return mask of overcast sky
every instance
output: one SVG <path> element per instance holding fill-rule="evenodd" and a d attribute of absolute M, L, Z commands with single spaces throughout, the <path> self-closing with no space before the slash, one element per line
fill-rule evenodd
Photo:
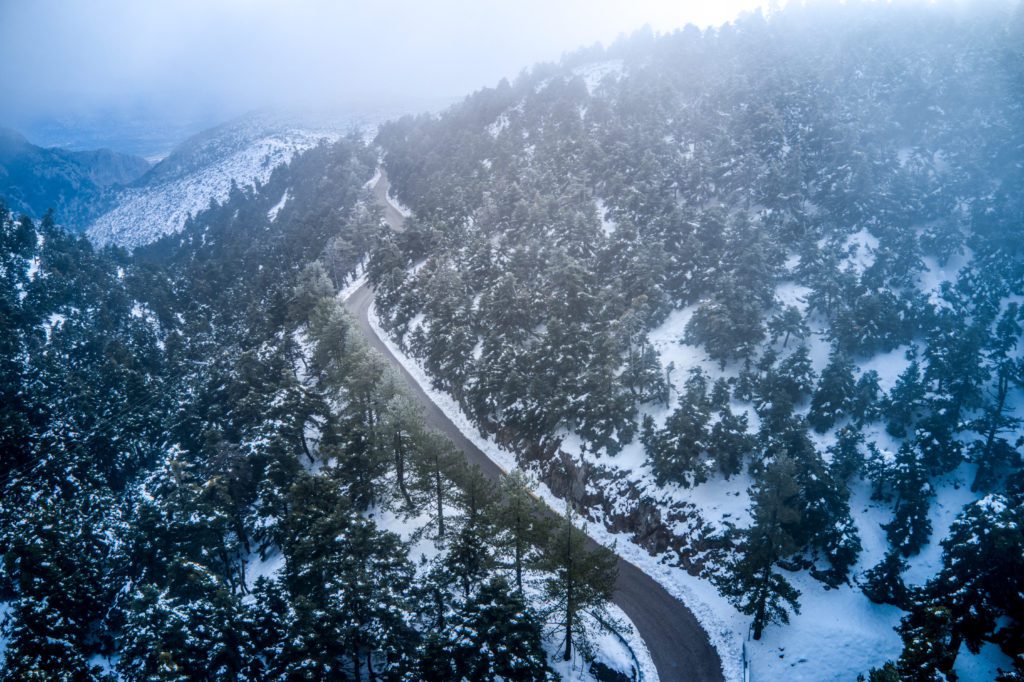
<path fill-rule="evenodd" d="M 366 0 L 361 2 L 313 0 L 0 0 L 0 117 L 30 114 L 52 115 L 92 107 L 165 107 L 230 113 L 277 104 L 400 104 L 463 95 L 539 61 L 556 59 L 564 52 L 599 41 L 606 44 L 647 24 L 657 31 L 670 31 L 691 22 L 703 27 L 728 21 L 744 10 L 762 4 L 756 0 L 719 0 L 707 3 L 684 0 Z"/>

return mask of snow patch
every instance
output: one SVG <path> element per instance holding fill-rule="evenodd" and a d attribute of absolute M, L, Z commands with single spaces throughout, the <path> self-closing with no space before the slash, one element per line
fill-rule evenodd
<path fill-rule="evenodd" d="M 622 59 L 612 59 L 576 67 L 573 70 L 573 74 L 582 78 L 587 88 L 589 94 L 593 94 L 606 77 L 617 81 L 623 74 L 624 70 L 624 63 Z"/>
<path fill-rule="evenodd" d="M 844 245 L 849 253 L 848 262 L 859 276 L 874 263 L 876 250 L 880 242 L 866 228 L 862 229 L 848 237 Z"/>
<path fill-rule="evenodd" d="M 597 212 L 605 236 L 611 236 L 617 230 L 617 224 L 609 218 L 609 209 L 602 199 L 596 199 Z"/>
<path fill-rule="evenodd" d="M 487 131 L 492 138 L 497 138 L 509 125 L 509 118 L 507 113 L 502 113 L 497 118 L 497 119 L 487 126 Z"/>
<path fill-rule="evenodd" d="M 268 210 L 267 215 L 268 220 L 272 222 L 275 221 L 280 210 L 284 208 L 290 198 L 290 190 L 286 189 L 278 203 L 270 209 Z"/>
<path fill-rule="evenodd" d="M 363 189 L 371 189 L 376 186 L 377 182 L 381 179 L 382 171 L 380 167 L 378 166 L 375 171 L 375 175 L 363 185 Z"/>
<path fill-rule="evenodd" d="M 393 197 L 389 191 L 386 196 L 386 199 L 389 205 L 395 209 L 403 218 L 408 218 L 412 216 L 412 211 L 399 202 L 397 199 Z"/>

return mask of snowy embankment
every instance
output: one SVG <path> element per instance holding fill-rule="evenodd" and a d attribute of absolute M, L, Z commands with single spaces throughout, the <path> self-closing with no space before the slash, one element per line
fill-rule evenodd
<path fill-rule="evenodd" d="M 642 569 L 690 608 L 698 618 L 721 656 L 726 679 L 737 680 L 741 678 L 740 645 L 736 630 L 715 617 L 717 605 L 704 599 L 705 595 L 721 602 L 720 597 L 700 581 L 680 570 L 659 564 L 656 559 L 631 542 L 626 535 L 611 533 L 602 527 L 590 526 L 585 529 L 593 539 Z M 375 308 L 371 306 L 368 316 L 371 328 L 430 398 L 469 440 L 505 472 L 518 468 L 514 455 L 480 434 L 451 396 L 433 388 L 425 370 L 394 344 L 381 327 Z M 658 680 L 657 672 L 646 646 L 631 625 L 630 647 L 639 659 L 645 680 Z M 565 503 L 542 484 L 537 484 L 536 493 L 547 505 L 560 514 L 565 513 Z"/>
<path fill-rule="evenodd" d="M 360 264 L 354 273 L 352 281 L 342 288 L 338 295 L 339 300 L 345 301 L 355 293 L 359 289 L 367 283 L 367 277 L 364 264 Z"/>

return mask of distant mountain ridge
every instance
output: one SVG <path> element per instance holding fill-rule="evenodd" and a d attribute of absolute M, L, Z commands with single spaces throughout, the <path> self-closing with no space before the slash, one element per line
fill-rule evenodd
<path fill-rule="evenodd" d="M 38 218 L 53 207 L 62 222 L 70 227 L 80 229 L 104 210 L 112 188 L 134 182 L 149 170 L 150 164 L 143 158 L 105 149 L 90 151 L 74 151 L 36 146 L 15 130 L 0 128 L 0 196 L 4 197 L 11 210 Z"/>
<path fill-rule="evenodd" d="M 26 213 L 37 218 L 53 207 L 57 222 L 74 231 L 86 232 L 96 245 L 113 244 L 133 248 L 181 231 L 188 220 L 215 203 L 225 203 L 233 186 L 243 188 L 266 184 L 273 170 L 321 143 L 338 141 L 343 135 L 356 134 L 368 139 L 376 133 L 377 124 L 405 112 L 386 107 L 312 113 L 301 110 L 268 109 L 250 113 L 192 135 L 153 165 L 143 158 L 106 150 L 76 151 L 32 145 L 19 133 L 0 128 L 0 194 L 15 213 Z M 439 106 L 442 100 L 425 104 Z"/>
<path fill-rule="evenodd" d="M 290 161 L 295 155 L 325 142 L 337 141 L 343 134 L 376 124 L 352 115 L 327 116 L 315 118 L 294 114 L 264 111 L 247 115 L 198 134 L 185 141 L 132 185 L 119 191 L 106 212 L 96 217 L 86 228 L 88 236 L 99 245 L 111 243 L 133 247 L 151 242 L 165 235 L 181 231 L 189 218 L 209 207 L 212 201 L 220 203 L 227 199 L 233 185 L 245 187 L 266 183 L 275 168 Z"/>

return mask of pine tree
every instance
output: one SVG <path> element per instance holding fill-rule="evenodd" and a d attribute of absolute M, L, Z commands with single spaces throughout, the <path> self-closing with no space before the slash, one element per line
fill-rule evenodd
<path fill-rule="evenodd" d="M 788 623 L 790 609 L 799 613 L 799 591 L 792 587 L 786 579 L 774 570 L 779 561 L 798 550 L 798 544 L 793 534 L 800 521 L 799 500 L 800 490 L 795 478 L 796 465 L 790 458 L 781 457 L 768 462 L 762 474 L 751 490 L 753 526 L 744 532 L 740 557 L 732 561 L 726 568 L 726 572 L 716 579 L 717 586 L 742 613 L 753 616 L 753 638 L 760 639 L 766 625 L 773 622 Z"/>
<path fill-rule="evenodd" d="M 973 491 L 991 487 L 1000 472 L 1021 459 L 1004 434 L 1014 433 L 1023 421 L 1009 413 L 1007 401 L 1012 385 L 1024 386 L 1024 360 L 1013 357 L 1013 352 L 1020 342 L 1021 330 L 1020 320 L 1024 317 L 1024 313 L 1016 303 L 1010 303 L 996 324 L 996 332 L 988 346 L 986 359 L 995 377 L 995 385 L 989 394 L 989 400 L 985 403 L 982 416 L 973 422 L 971 428 L 981 437 L 970 445 L 971 459 L 979 465 L 972 486 Z"/>
<path fill-rule="evenodd" d="M 413 463 L 416 485 L 431 501 L 433 520 L 437 533 L 436 540 L 440 543 L 446 539 L 448 533 L 445 514 L 445 506 L 451 503 L 453 497 L 449 491 L 450 472 L 454 470 L 457 462 L 462 458 L 453 450 L 452 444 L 445 438 L 432 432 L 427 432 L 424 436 Z"/>
<path fill-rule="evenodd" d="M 541 681 L 553 679 L 542 644 L 542 631 L 539 619 L 522 595 L 499 577 L 482 585 L 479 591 L 453 614 L 444 630 L 433 634 L 427 641 L 422 658 L 422 679 L 431 682 L 444 682 L 455 679 L 478 680 L 499 679 Z"/>
<path fill-rule="evenodd" d="M 889 604 L 904 608 L 909 604 L 909 592 L 901 576 L 902 572 L 906 570 L 907 566 L 906 562 L 897 551 L 890 550 L 877 565 L 865 573 L 861 588 L 865 595 L 874 603 Z"/>
<path fill-rule="evenodd" d="M 638 343 L 629 343 L 624 366 L 620 379 L 627 390 L 639 402 L 665 402 L 668 397 L 668 388 L 658 354 L 648 340 L 644 338 Z"/>
<path fill-rule="evenodd" d="M 119 648 L 118 672 L 127 680 L 170 679 L 189 680 L 211 676 L 217 679 L 241 679 L 249 661 L 256 656 L 247 637 L 249 626 L 241 601 L 201 565 L 192 563 L 182 567 L 189 572 L 187 588 L 178 589 L 179 595 L 150 585 L 139 586 L 131 595 Z"/>
<path fill-rule="evenodd" d="M 624 387 L 620 376 L 621 356 L 611 334 L 591 334 L 588 352 L 589 358 L 577 385 L 571 389 L 575 395 L 583 396 L 575 413 L 576 431 L 589 445 L 593 451 L 615 454 L 635 436 L 636 399 Z"/>
<path fill-rule="evenodd" d="M 324 460 L 336 462 L 332 473 L 345 483 L 352 501 L 359 509 L 366 509 L 385 496 L 386 484 L 385 478 L 392 460 L 394 441 L 387 438 L 383 426 L 389 403 L 395 395 L 397 383 L 381 357 L 364 346 L 351 348 L 345 359 L 345 394 L 347 398 L 338 417 L 338 439 L 336 443 L 324 445 Z"/>
<path fill-rule="evenodd" d="M 250 632 L 253 650 L 258 653 L 258 663 L 252 662 L 261 668 L 255 677 L 277 678 L 283 675 L 289 664 L 287 654 L 290 648 L 289 633 L 295 630 L 295 614 L 291 600 L 280 580 L 261 577 L 256 581 L 251 592 L 253 601 Z"/>
<path fill-rule="evenodd" d="M 963 460 L 963 441 L 956 435 L 955 426 L 944 412 L 945 407 L 932 410 L 918 421 L 914 433 L 914 443 L 920 451 L 922 462 L 927 472 L 933 475 L 940 475 L 953 471 Z"/>
<path fill-rule="evenodd" d="M 708 455 L 711 461 L 717 463 L 719 469 L 727 480 L 730 476 L 739 474 L 742 470 L 745 456 L 753 450 L 755 445 L 755 439 L 748 431 L 748 422 L 746 414 L 734 414 L 726 403 L 719 412 L 718 420 L 712 426 L 709 439 Z"/>
<path fill-rule="evenodd" d="M 902 619 L 897 629 L 903 641 L 904 647 L 897 664 L 901 680 L 928 682 L 949 677 L 944 674 L 950 671 L 955 661 L 955 652 L 950 655 L 950 642 L 952 638 L 952 622 L 949 610 L 944 606 L 926 600 L 921 603 L 914 603 L 911 607 L 910 613 Z"/>
<path fill-rule="evenodd" d="M 880 668 L 874 668 L 869 671 L 869 676 L 866 681 L 863 675 L 858 675 L 857 682 L 902 682 L 899 671 L 895 663 L 888 661 Z"/>
<path fill-rule="evenodd" d="M 709 444 L 710 405 L 707 393 L 707 379 L 701 368 L 693 368 L 685 384 L 685 390 L 676 409 L 667 419 L 663 429 L 656 429 L 652 420 L 648 415 L 644 420 L 641 438 L 659 486 L 671 482 L 687 487 L 707 481 L 708 465 L 705 459 Z"/>
<path fill-rule="evenodd" d="M 880 410 L 879 403 L 881 391 L 879 384 L 879 374 L 873 370 L 866 370 L 858 378 L 855 385 L 853 395 L 850 401 L 850 414 L 859 426 L 876 419 L 880 416 Z"/>
<path fill-rule="evenodd" d="M 0 547 L 4 580 L 0 588 L 11 587 L 11 610 L 4 637 L 8 642 L 1 679 L 87 679 L 92 666 L 86 662 L 90 655 L 111 650 L 109 615 L 121 586 L 125 560 L 122 545 L 128 530 L 112 495 L 90 481 L 77 479 L 68 466 L 70 453 L 44 455 L 33 470 L 33 480 L 8 483 L 0 500 Z"/>
<path fill-rule="evenodd" d="M 532 496 L 527 479 L 519 470 L 514 470 L 502 479 L 500 498 L 491 511 L 494 526 L 497 532 L 495 542 L 499 553 L 508 553 L 514 579 L 514 586 L 519 593 L 523 593 L 523 575 L 535 547 L 547 533 L 546 522 L 542 517 L 543 509 L 542 504 Z"/>
<path fill-rule="evenodd" d="M 361 661 L 365 662 L 366 673 L 371 681 L 380 673 L 389 678 L 397 678 L 412 666 L 412 654 L 416 636 L 411 626 L 408 602 L 414 571 L 406 556 L 406 550 L 397 535 L 377 530 L 372 523 L 356 517 L 338 546 L 338 553 L 329 559 L 330 565 L 324 590 L 327 601 L 319 607 L 337 619 L 339 639 L 349 654 L 356 677 L 360 677 Z"/>
<path fill-rule="evenodd" d="M 489 524 L 479 515 L 465 519 L 451 539 L 442 563 L 450 579 L 458 583 L 461 588 L 462 598 L 467 600 L 493 567 L 492 549 L 488 541 L 490 534 Z"/>
<path fill-rule="evenodd" d="M 807 417 L 808 421 L 819 433 L 823 433 L 832 427 L 837 421 L 850 413 L 852 399 L 855 394 L 855 387 L 852 364 L 846 356 L 833 350 L 828 364 L 823 371 L 814 394 Z"/>
<path fill-rule="evenodd" d="M 747 358 L 766 335 L 762 321 L 762 309 L 757 297 L 741 285 L 726 280 L 712 298 L 702 301 L 687 325 L 684 339 L 685 343 L 704 346 L 709 356 L 723 366 L 727 361 Z"/>
<path fill-rule="evenodd" d="M 383 431 L 390 434 L 393 459 L 393 469 L 399 493 L 410 510 L 414 505 L 410 492 L 407 478 L 412 456 L 411 452 L 422 439 L 424 427 L 420 411 L 410 398 L 402 394 L 396 394 L 388 404 L 384 417 Z"/>
<path fill-rule="evenodd" d="M 815 384 L 815 375 L 809 354 L 809 348 L 802 343 L 778 365 L 776 380 L 781 388 L 787 392 L 793 404 L 799 404 L 811 393 Z"/>
<path fill-rule="evenodd" d="M 827 449 L 831 456 L 829 467 L 830 474 L 836 481 L 845 484 L 853 477 L 861 473 L 865 467 L 865 458 L 860 448 L 864 441 L 863 434 L 855 428 L 849 427 L 843 427 L 836 432 L 836 441 Z"/>
<path fill-rule="evenodd" d="M 931 531 L 931 522 L 928 516 L 929 499 L 934 492 L 928 480 L 920 454 L 912 444 L 905 443 L 896 454 L 893 465 L 887 475 L 893 480 L 893 485 L 896 495 L 896 502 L 893 518 L 889 523 L 884 525 L 891 548 L 906 557 L 915 556 L 928 541 Z"/>
<path fill-rule="evenodd" d="M 782 347 L 786 348 L 792 337 L 802 341 L 811 333 L 798 307 L 790 305 L 785 307 L 768 321 L 768 330 L 773 343 L 782 338 Z"/>
<path fill-rule="evenodd" d="M 934 402 L 941 404 L 941 413 L 948 421 L 950 430 L 959 430 L 962 411 L 978 406 L 981 395 L 981 388 L 988 377 L 988 369 L 983 361 L 983 347 L 988 336 L 992 313 L 986 305 L 975 306 L 965 305 L 950 294 L 947 288 L 947 298 L 952 298 L 955 309 L 943 306 L 936 309 L 934 326 L 929 335 L 925 353 L 924 381 L 935 395 Z"/>
<path fill-rule="evenodd" d="M 66 628 L 62 614 L 53 608 L 45 601 L 27 595 L 14 601 L 7 616 L 9 622 L 0 631 L 6 643 L 0 680 L 14 682 L 18 680 L 51 680 L 72 681 L 94 679 L 100 672 L 97 666 L 91 665 L 81 644 L 60 635 Z"/>
<path fill-rule="evenodd" d="M 733 397 L 739 401 L 750 401 L 754 399 L 757 389 L 757 378 L 749 358 L 744 360 L 743 366 L 735 380 L 733 392 Z"/>
<path fill-rule="evenodd" d="M 598 547 L 593 550 L 587 549 L 588 538 L 574 526 L 571 506 L 567 505 L 567 513 L 561 522 L 552 531 L 540 565 L 547 572 L 551 574 L 545 581 L 545 594 L 549 602 L 554 621 L 563 634 L 563 660 L 571 661 L 573 645 L 585 652 L 589 650 L 587 633 L 580 615 L 585 612 L 602 612 L 606 603 L 611 599 L 617 574 L 616 557 L 611 551 Z"/>
<path fill-rule="evenodd" d="M 916 420 L 919 414 L 925 394 L 925 390 L 917 357 L 917 351 L 916 346 L 912 346 L 907 352 L 908 366 L 899 376 L 892 390 L 887 397 L 884 410 L 887 423 L 886 429 L 891 436 L 898 438 L 906 437 L 909 428 Z"/>
<path fill-rule="evenodd" d="M 1024 514 L 1014 500 L 1001 495 L 989 495 L 965 507 L 951 526 L 949 534 L 943 541 L 942 569 L 926 588 L 934 603 L 941 604 L 948 614 L 950 631 L 946 656 L 955 659 L 962 641 L 972 653 L 977 653 L 984 641 L 1000 642 L 1006 652 L 1016 657 L 1024 652 L 1024 639 L 1020 634 L 1024 617 Z"/>
<path fill-rule="evenodd" d="M 301 324 L 310 318 L 313 308 L 325 299 L 333 299 L 335 288 L 322 263 L 316 261 L 304 267 L 292 292 L 292 298 L 290 302 L 289 317 L 296 323 Z"/>
<path fill-rule="evenodd" d="M 779 439 L 774 447 L 795 463 L 795 477 L 800 490 L 799 500 L 800 522 L 792 533 L 801 547 L 815 554 L 823 553 L 831 567 L 826 571 L 813 566 L 810 574 L 832 586 L 837 586 L 847 580 L 850 569 L 856 561 L 861 549 L 859 534 L 850 512 L 849 503 L 849 491 L 844 482 L 833 479 L 825 462 L 803 429 L 794 428 Z"/>
<path fill-rule="evenodd" d="M 356 678 L 364 668 L 372 680 L 377 675 L 399 675 L 412 665 L 411 653 L 416 643 L 410 622 L 410 593 L 414 571 L 406 555 L 408 550 L 395 534 L 379 531 L 371 521 L 354 512 L 341 485 L 322 476 L 308 476 L 293 486 L 291 508 L 284 525 L 288 540 L 282 548 L 286 559 L 283 579 L 296 613 L 288 621 L 290 629 L 285 654 L 287 675 L 324 676 L 347 667 Z"/>

